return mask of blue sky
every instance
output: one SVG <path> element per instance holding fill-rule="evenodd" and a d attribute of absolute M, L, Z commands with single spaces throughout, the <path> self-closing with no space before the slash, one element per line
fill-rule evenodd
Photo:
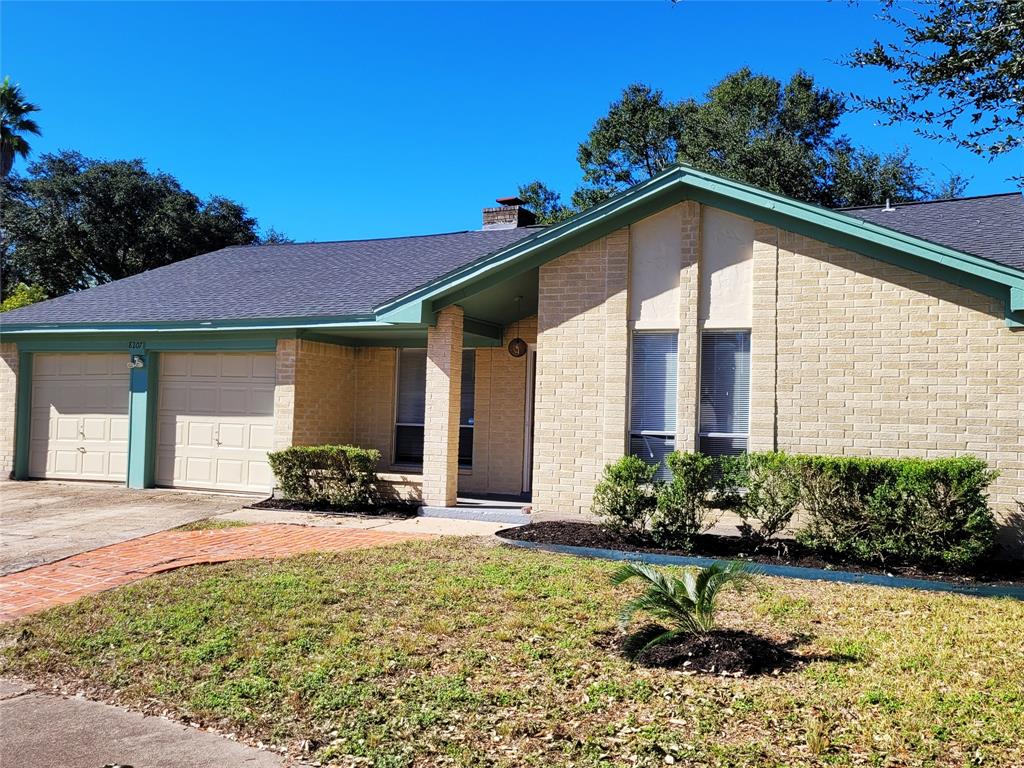
<path fill-rule="evenodd" d="M 541 177 L 567 197 L 580 179 L 574 152 L 579 141 L 627 83 L 644 80 L 673 99 L 700 95 L 727 73 L 744 66 L 785 79 L 799 67 L 811 72 L 819 84 L 841 91 L 886 92 L 893 88 L 884 74 L 849 70 L 838 62 L 846 52 L 887 31 L 873 19 L 877 4 L 836 2 L 686 3 L 675 7 L 667 1 L 641 3 L 140 3 L 3 3 L 0 65 L 43 110 L 38 117 L 46 135 L 32 141 L 37 153 L 67 148 L 100 158 L 140 157 L 201 195 L 222 194 L 243 202 L 265 227 L 272 226 L 297 240 L 330 240 L 479 228 L 479 209 L 500 196 L 514 193 L 519 183 Z M 967 194 L 1007 191 L 1020 158 L 990 163 L 950 146 L 919 139 L 907 128 L 880 127 L 871 114 L 846 116 L 841 129 L 858 143 L 883 152 L 910 145 L 915 160 L 944 179 L 952 170 L 973 177 Z"/>

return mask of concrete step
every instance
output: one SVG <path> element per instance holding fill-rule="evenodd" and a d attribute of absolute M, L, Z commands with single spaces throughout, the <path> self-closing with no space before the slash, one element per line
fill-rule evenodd
<path fill-rule="evenodd" d="M 507 523 L 513 525 L 523 525 L 530 522 L 530 516 L 525 510 L 529 505 L 519 507 L 512 505 L 492 506 L 474 505 L 449 507 L 423 506 L 418 509 L 418 516 L 432 518 L 442 518 Z"/>

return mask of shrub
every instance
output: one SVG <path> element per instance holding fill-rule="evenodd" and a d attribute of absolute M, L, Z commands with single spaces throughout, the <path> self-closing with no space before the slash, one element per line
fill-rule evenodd
<path fill-rule="evenodd" d="M 810 548 L 866 562 L 915 564 L 965 569 L 979 562 L 995 545 L 997 526 L 987 503 L 986 488 L 997 476 L 983 461 L 973 457 L 928 460 L 805 456 L 796 458 L 800 472 L 803 503 L 810 518 L 806 527 L 797 533 L 798 540 Z"/>
<path fill-rule="evenodd" d="M 375 502 L 376 467 L 380 458 L 380 451 L 345 445 L 320 445 L 316 446 L 294 446 L 269 454 L 270 465 L 282 493 L 289 499 L 315 504 L 327 504 L 335 506 L 359 506 Z"/>
<path fill-rule="evenodd" d="M 591 509 L 603 522 L 606 527 L 631 539 L 641 541 L 647 538 L 650 520 L 655 508 L 657 499 L 654 478 L 657 468 L 634 456 L 626 456 L 605 466 L 602 478 L 595 489 Z"/>
<path fill-rule="evenodd" d="M 721 458 L 723 492 L 721 506 L 735 511 L 742 519 L 739 529 L 742 537 L 750 541 L 754 547 L 761 547 L 788 527 L 801 500 L 800 474 L 798 464 L 790 455 L 773 452 L 759 452 Z"/>
<path fill-rule="evenodd" d="M 660 546 L 676 548 L 690 548 L 695 536 L 709 528 L 713 521 L 710 517 L 719 483 L 720 472 L 715 458 L 699 453 L 672 452 L 666 459 L 672 473 L 672 479 L 659 489 L 657 500 L 657 513 L 652 521 L 651 532 L 653 538 Z"/>
<path fill-rule="evenodd" d="M 643 611 L 671 623 L 671 628 L 661 627 L 636 651 L 636 655 L 653 646 L 664 643 L 684 634 L 707 634 L 716 628 L 715 616 L 718 596 L 725 587 L 732 585 L 739 588 L 752 578 L 751 568 L 746 564 L 738 562 L 716 563 L 702 569 L 687 569 L 679 579 L 651 566 L 640 563 L 628 563 L 620 567 L 612 577 L 613 584 L 618 585 L 636 577 L 645 582 L 645 591 L 626 605 L 620 615 L 620 624 L 627 625 L 636 612 Z"/>

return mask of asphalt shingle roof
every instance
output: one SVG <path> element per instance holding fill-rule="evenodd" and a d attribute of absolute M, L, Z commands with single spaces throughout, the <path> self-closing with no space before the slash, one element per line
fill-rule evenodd
<path fill-rule="evenodd" d="M 845 209 L 842 213 L 941 245 L 1024 270 L 1024 196 L 1018 193 L 1005 194 L 907 204 L 896 204 L 889 212 L 881 206 Z"/>
<path fill-rule="evenodd" d="M 370 240 L 230 247 L 86 290 L 2 314 L 2 323 L 123 323 L 226 320 L 289 317 L 343 316 L 370 313 L 374 308 L 539 231 L 538 227 L 516 228 Z"/>

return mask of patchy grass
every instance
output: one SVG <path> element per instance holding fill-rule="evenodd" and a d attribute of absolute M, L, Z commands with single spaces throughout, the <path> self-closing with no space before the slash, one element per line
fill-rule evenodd
<path fill-rule="evenodd" d="M 243 521 L 228 519 L 212 517 L 184 524 L 173 529 L 177 531 L 189 531 L 212 530 L 235 528 L 247 526 L 251 524 Z"/>
<path fill-rule="evenodd" d="M 169 710 L 179 716 L 298 750 L 304 745 L 326 763 L 383 766 L 660 766 L 671 762 L 691 766 L 1007 766 L 1024 764 L 1024 604 L 1016 601 L 763 578 L 760 589 L 723 595 L 722 623 L 784 640 L 802 636 L 806 664 L 791 672 L 755 678 L 706 677 L 635 666 L 601 647 L 629 590 L 609 585 L 614 564 L 495 547 L 448 539 L 332 555 L 312 554 L 277 562 L 249 561 L 179 570 L 62 607 L 3 628 L 2 671 L 81 690 L 150 711 Z"/>

